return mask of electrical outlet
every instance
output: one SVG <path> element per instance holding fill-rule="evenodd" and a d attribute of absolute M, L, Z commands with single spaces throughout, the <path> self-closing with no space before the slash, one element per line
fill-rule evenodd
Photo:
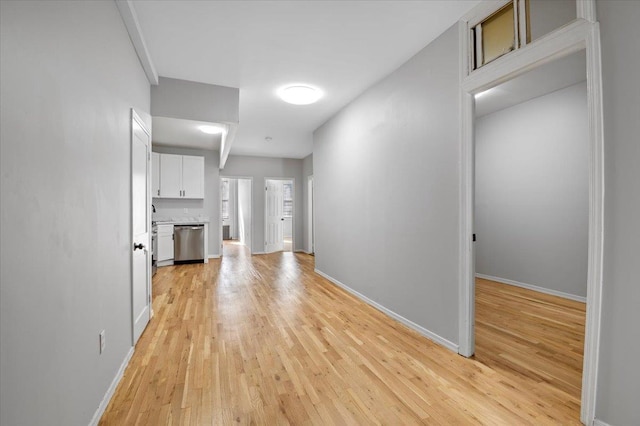
<path fill-rule="evenodd" d="M 102 330 L 99 334 L 100 353 L 101 355 L 104 351 L 106 346 L 106 339 L 105 335 L 106 331 L 104 330 Z"/>
<path fill-rule="evenodd" d="M 183 211 L 186 215 L 188 212 L 188 208 L 184 208 Z"/>

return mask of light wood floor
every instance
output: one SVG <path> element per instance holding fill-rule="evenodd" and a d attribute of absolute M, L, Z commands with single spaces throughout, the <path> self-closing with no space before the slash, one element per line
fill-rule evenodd
<path fill-rule="evenodd" d="M 100 423 L 104 425 L 161 424 L 207 425 L 212 424 L 439 424 L 578 424 L 579 411 L 573 390 L 569 392 L 546 375 L 523 371 L 539 371 L 537 363 L 518 368 L 522 362 L 500 363 L 501 356 L 478 355 L 478 359 L 466 359 L 428 340 L 336 287 L 313 272 L 313 257 L 303 254 L 286 253 L 249 257 L 243 249 L 207 264 L 182 265 L 160 268 L 154 280 L 154 318 L 139 341 L 134 355 Z M 478 349 L 493 347 L 482 340 L 497 341 L 479 318 L 477 327 Z M 484 285 L 478 285 L 478 314 L 482 315 L 481 299 Z M 532 314 L 533 322 L 548 323 Z M 519 355 L 526 355 L 528 350 L 520 346 Z M 557 355 L 559 365 L 564 361 L 561 351 Z M 489 328 L 507 329 L 500 323 Z"/>

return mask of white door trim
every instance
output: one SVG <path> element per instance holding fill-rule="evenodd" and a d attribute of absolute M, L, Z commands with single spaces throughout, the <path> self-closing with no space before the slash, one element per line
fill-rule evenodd
<path fill-rule="evenodd" d="M 470 357 L 474 352 L 474 278 L 475 274 L 473 241 L 474 216 L 474 94 L 488 89 L 539 66 L 582 49 L 586 50 L 587 70 L 589 141 L 590 156 L 589 165 L 589 214 L 587 303 L 581 409 L 581 422 L 591 425 L 595 417 L 596 387 L 600 338 L 603 257 L 604 155 L 602 89 L 599 24 L 595 20 L 595 0 L 577 0 L 577 20 L 469 74 L 469 54 L 468 21 L 473 20 L 473 12 L 459 22 L 460 58 L 460 190 L 459 293 L 459 354 Z"/>
<path fill-rule="evenodd" d="M 147 177 L 146 182 L 147 190 L 146 221 L 148 228 L 147 234 L 149 235 L 145 250 L 149 250 L 151 246 L 151 196 L 151 145 L 152 143 L 151 132 L 134 108 L 131 108 L 130 148 L 131 160 L 130 169 L 131 179 L 133 174 L 133 147 L 134 133 L 133 122 L 139 125 L 142 130 L 148 137 L 147 152 Z M 134 265 L 132 260 L 130 273 L 131 277 L 131 285 L 132 341 L 134 347 L 136 343 L 136 314 L 134 306 Z M 147 308 L 149 312 L 149 319 L 153 318 L 152 299 L 151 270 L 151 255 L 149 255 L 147 265 L 147 291 L 148 297 L 147 304 Z M 130 222 L 131 230 L 131 235 L 130 248 L 134 246 L 133 213 L 131 212 Z M 130 187 L 130 201 L 133 209 L 133 192 Z"/>
<path fill-rule="evenodd" d="M 308 225 L 307 235 L 308 241 L 308 245 L 307 249 L 309 254 L 315 253 L 315 228 L 314 224 L 315 218 L 315 204 L 314 199 L 315 187 L 314 176 L 309 174 L 307 181 L 307 197 L 308 219 L 307 217 Z"/>

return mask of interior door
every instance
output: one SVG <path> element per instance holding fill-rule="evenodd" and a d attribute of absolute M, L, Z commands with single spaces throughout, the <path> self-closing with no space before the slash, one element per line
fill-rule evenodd
<path fill-rule="evenodd" d="M 151 266 L 150 239 L 150 147 L 151 141 L 150 134 L 137 114 L 132 110 L 131 160 L 132 210 L 132 291 L 133 345 L 137 342 L 149 321 L 151 316 Z"/>
<path fill-rule="evenodd" d="M 277 180 L 266 180 L 266 204 L 265 208 L 266 212 L 265 253 L 270 253 L 284 250 L 284 241 L 283 189 L 282 182 Z"/>

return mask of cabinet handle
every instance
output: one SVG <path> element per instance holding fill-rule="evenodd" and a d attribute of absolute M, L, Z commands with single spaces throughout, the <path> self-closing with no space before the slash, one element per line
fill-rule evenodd
<path fill-rule="evenodd" d="M 157 195 L 160 196 L 160 189 L 157 190 Z"/>
<path fill-rule="evenodd" d="M 186 190 L 183 190 L 183 196 L 187 197 L 186 196 Z"/>

